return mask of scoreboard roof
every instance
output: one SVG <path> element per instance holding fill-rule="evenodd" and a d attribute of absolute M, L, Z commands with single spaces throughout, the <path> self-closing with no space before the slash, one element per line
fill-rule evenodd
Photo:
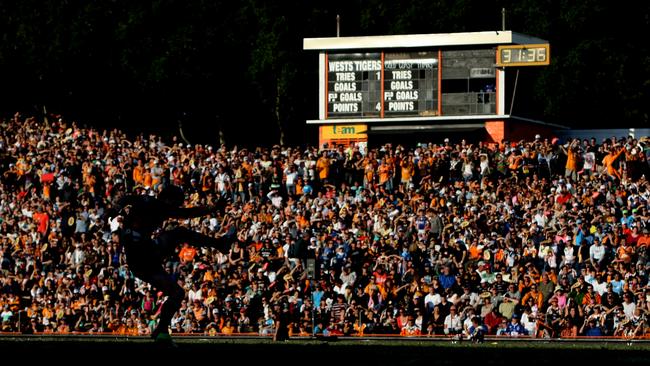
<path fill-rule="evenodd" d="M 304 38 L 303 43 L 303 50 L 348 50 L 371 49 L 404 48 L 480 45 L 521 44 L 545 44 L 549 41 L 511 31 L 485 31 L 483 32 L 445 33 L 433 34 L 392 35 L 376 36 L 344 37 L 312 38 Z"/>
<path fill-rule="evenodd" d="M 423 117 L 419 116 L 413 117 L 402 117 L 398 119 L 390 118 L 365 118 L 361 119 L 357 118 L 341 118 L 322 120 L 306 120 L 307 124 L 323 124 L 360 123 L 358 122 L 368 123 L 372 123 L 376 122 L 389 124 L 397 121 L 402 122 L 422 122 L 429 121 L 433 122 L 442 121 L 446 121 L 455 122 L 469 120 L 479 120 L 483 121 L 488 120 L 496 120 L 509 119 L 511 115 L 499 115 L 494 114 L 490 115 L 473 115 L 451 116 L 437 116 Z"/>

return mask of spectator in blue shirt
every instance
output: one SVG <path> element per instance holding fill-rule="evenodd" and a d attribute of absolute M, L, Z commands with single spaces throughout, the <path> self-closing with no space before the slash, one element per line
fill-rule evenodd
<path fill-rule="evenodd" d="M 505 333 L 511 336 L 528 335 L 528 333 L 524 326 L 519 322 L 519 316 L 518 314 L 514 314 L 511 320 L 511 322 L 508 326 Z"/>
<path fill-rule="evenodd" d="M 469 338 L 472 342 L 479 343 L 483 343 L 485 335 L 488 331 L 487 326 L 481 322 L 481 318 L 477 316 L 472 318 L 472 325 L 468 329 L 468 334 Z"/>
<path fill-rule="evenodd" d="M 596 319 L 591 318 L 585 321 L 580 331 L 586 336 L 593 337 L 599 337 L 604 336 L 604 333 L 601 326 L 597 323 Z"/>
<path fill-rule="evenodd" d="M 626 209 L 622 210 L 622 216 L 619 223 L 627 225 L 629 228 L 634 222 L 634 215 L 629 213 L 630 212 Z"/>
<path fill-rule="evenodd" d="M 444 266 L 443 269 L 442 274 L 439 275 L 439 278 L 441 286 L 445 289 L 451 288 L 455 283 L 456 281 L 455 276 L 450 273 L 450 269 L 449 266 Z"/>

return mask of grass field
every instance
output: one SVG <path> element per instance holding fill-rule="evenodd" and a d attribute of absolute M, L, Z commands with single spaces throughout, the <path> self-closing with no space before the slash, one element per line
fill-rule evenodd
<path fill-rule="evenodd" d="M 0 337 L 0 354 L 24 354 L 32 361 L 51 360 L 59 355 L 73 356 L 84 364 L 102 363 L 106 361 L 119 365 L 132 364 L 144 365 L 143 362 L 163 361 L 164 365 L 188 361 L 211 360 L 220 365 L 227 359 L 232 359 L 239 365 L 409 365 L 449 365 L 453 364 L 490 365 L 537 365 L 546 364 L 563 365 L 609 364 L 615 366 L 625 364 L 650 365 L 650 343 L 591 342 L 487 341 L 482 344 L 472 344 L 467 342 L 453 343 L 446 341 L 361 340 L 340 340 L 330 341 L 299 339 L 276 343 L 268 339 L 184 338 L 176 338 L 177 348 L 162 347 L 145 338 L 90 337 L 18 337 Z"/>

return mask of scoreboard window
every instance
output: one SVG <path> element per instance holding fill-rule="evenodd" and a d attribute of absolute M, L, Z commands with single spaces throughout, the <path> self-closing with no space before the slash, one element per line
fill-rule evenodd
<path fill-rule="evenodd" d="M 495 49 L 481 49 L 467 50 L 450 50 L 442 51 L 441 90 L 442 101 L 441 99 L 442 115 L 448 116 L 483 115 L 496 114 L 496 86 Z"/>
<path fill-rule="evenodd" d="M 381 112 L 380 98 L 381 94 L 381 53 L 350 53 L 348 54 L 329 54 L 326 62 L 327 76 L 327 118 L 372 117 L 379 117 Z"/>
<path fill-rule="evenodd" d="M 423 52 L 385 53 L 384 58 L 384 117 L 417 116 L 427 116 L 438 115 L 438 62 L 437 51 Z"/>

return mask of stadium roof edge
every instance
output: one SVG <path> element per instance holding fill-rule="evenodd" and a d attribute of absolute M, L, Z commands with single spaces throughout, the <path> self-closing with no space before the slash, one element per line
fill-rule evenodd
<path fill-rule="evenodd" d="M 417 122 L 422 123 L 442 121 L 491 120 L 510 119 L 510 115 L 463 115 L 461 116 L 432 116 L 424 117 L 416 116 L 418 117 L 384 118 L 342 118 L 319 120 L 307 120 L 306 124 L 332 124 L 355 123 L 368 123 L 387 124 L 411 122 Z"/>
<path fill-rule="evenodd" d="M 545 44 L 549 42 L 536 37 L 526 35 L 511 31 L 484 31 L 480 32 L 445 33 L 431 34 L 390 35 L 374 36 L 338 37 L 316 38 L 303 38 L 303 50 L 341 50 L 364 49 L 406 48 L 421 47 L 434 47 L 476 45 L 524 44 Z"/>
<path fill-rule="evenodd" d="M 552 127 L 560 129 L 564 129 L 566 130 L 571 129 L 568 127 L 563 125 L 552 123 L 542 121 L 534 119 L 527 118 L 519 116 L 511 115 L 510 118 L 516 120 L 520 120 L 526 122 Z"/>

